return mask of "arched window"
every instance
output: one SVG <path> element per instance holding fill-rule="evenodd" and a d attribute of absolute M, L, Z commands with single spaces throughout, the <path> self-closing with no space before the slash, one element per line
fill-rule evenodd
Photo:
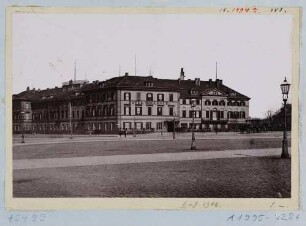
<path fill-rule="evenodd" d="M 213 100 L 212 105 L 214 106 L 218 106 L 218 101 L 217 100 Z"/>
<path fill-rule="evenodd" d="M 223 100 L 222 99 L 219 103 L 220 106 L 225 106 L 225 101 Z"/>
<path fill-rule="evenodd" d="M 206 100 L 205 103 L 205 105 L 211 105 L 211 101 L 210 100 Z"/>
<path fill-rule="evenodd" d="M 243 101 L 241 101 L 241 106 L 245 106 L 245 102 Z"/>

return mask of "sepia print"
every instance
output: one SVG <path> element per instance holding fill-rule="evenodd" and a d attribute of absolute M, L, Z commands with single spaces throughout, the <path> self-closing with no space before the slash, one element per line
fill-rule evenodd
<path fill-rule="evenodd" d="M 7 159 L 9 164 L 7 178 L 10 183 L 6 186 L 7 204 L 10 208 L 30 209 L 50 208 L 129 208 L 195 209 L 241 208 L 258 209 L 298 209 L 298 203 L 298 94 L 298 47 L 298 27 L 299 11 L 295 9 L 246 8 L 194 9 L 77 9 L 19 8 L 8 9 L 8 24 L 10 28 L 7 42 L 9 62 L 7 70 L 11 113 L 7 116 L 11 123 L 8 134 Z"/>

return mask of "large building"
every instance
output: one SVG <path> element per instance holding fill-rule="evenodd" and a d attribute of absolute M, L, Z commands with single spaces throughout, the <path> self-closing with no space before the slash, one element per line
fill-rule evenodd
<path fill-rule="evenodd" d="M 131 76 L 127 73 L 120 77 L 115 77 L 105 81 L 95 81 L 91 83 L 84 80 L 72 80 L 58 87 L 41 90 L 29 89 L 13 96 L 13 133 L 116 133 L 120 130 L 127 130 L 127 132 L 135 132 L 173 131 L 174 127 L 180 130 L 190 130 L 193 125 L 196 130 L 211 131 L 218 129 L 220 131 L 228 131 L 244 123 L 249 116 L 249 102 L 250 98 L 224 85 L 221 79 L 202 81 L 198 78 L 192 80 L 186 79 L 182 68 L 178 79 L 160 79 L 149 76 Z"/>

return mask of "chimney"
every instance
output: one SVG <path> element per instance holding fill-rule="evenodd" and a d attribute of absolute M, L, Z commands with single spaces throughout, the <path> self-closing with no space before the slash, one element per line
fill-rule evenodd
<path fill-rule="evenodd" d="M 184 80 L 185 77 L 183 68 L 181 68 L 180 76 L 180 80 Z"/>
<path fill-rule="evenodd" d="M 30 89 L 29 85 L 26 90 L 27 91 L 31 90 Z"/>
<path fill-rule="evenodd" d="M 70 80 L 69 83 L 69 85 L 72 85 L 73 84 L 73 80 Z"/>
<path fill-rule="evenodd" d="M 125 72 L 125 76 L 129 76 L 129 73 L 127 72 Z"/>
<path fill-rule="evenodd" d="M 222 85 L 222 80 L 218 79 L 216 79 L 216 87 L 218 87 L 219 89 L 220 85 Z"/>
<path fill-rule="evenodd" d="M 212 79 L 209 79 L 208 83 L 210 88 L 212 85 Z"/>
<path fill-rule="evenodd" d="M 195 78 L 195 82 L 196 86 L 200 86 L 200 78 Z"/>

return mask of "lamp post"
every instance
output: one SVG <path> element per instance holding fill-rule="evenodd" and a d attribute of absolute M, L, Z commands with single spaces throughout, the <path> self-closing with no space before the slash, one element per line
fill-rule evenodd
<path fill-rule="evenodd" d="M 176 115 L 177 114 L 173 113 L 174 120 L 173 129 L 173 139 L 177 138 L 174 136 L 176 136 L 175 132 L 175 128 L 176 118 L 175 120 Z"/>
<path fill-rule="evenodd" d="M 195 138 L 194 129 L 194 125 L 195 109 L 195 99 L 193 99 L 191 100 L 192 114 L 192 119 L 193 117 L 192 124 L 192 139 L 191 146 L 191 150 L 196 150 Z"/>
<path fill-rule="evenodd" d="M 135 115 L 133 119 L 134 119 L 134 126 L 133 133 L 133 137 L 136 137 L 136 128 Z"/>
<path fill-rule="evenodd" d="M 70 135 L 70 139 L 73 139 L 73 135 L 72 122 L 72 105 L 70 100 L 68 104 L 69 110 L 69 121 Z"/>
<path fill-rule="evenodd" d="M 280 85 L 283 97 L 284 107 L 284 128 L 282 144 L 282 149 L 281 158 L 289 158 L 288 147 L 287 131 L 286 109 L 286 105 L 288 97 L 289 90 L 290 88 L 290 84 L 287 82 L 286 77 L 285 78 L 284 82 Z"/>
<path fill-rule="evenodd" d="M 22 121 L 21 126 L 22 133 L 21 137 L 22 139 L 21 138 L 21 143 L 25 143 L 24 128 L 24 124 Z M 21 112 L 21 119 L 24 120 L 24 116 L 25 112 L 21 111 L 20 114 Z"/>

